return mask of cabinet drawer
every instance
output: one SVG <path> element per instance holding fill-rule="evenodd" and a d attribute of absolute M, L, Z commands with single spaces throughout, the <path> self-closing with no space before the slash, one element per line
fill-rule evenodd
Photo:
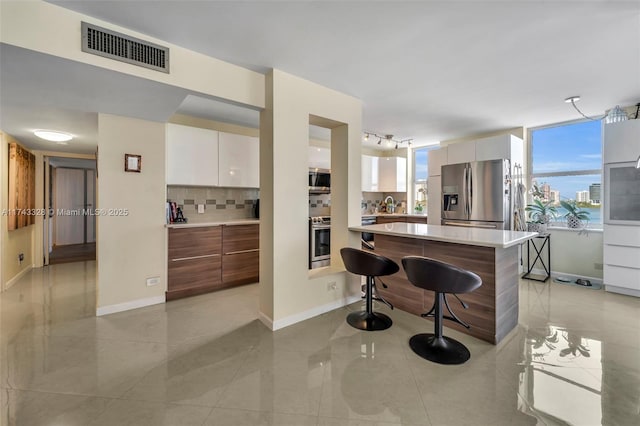
<path fill-rule="evenodd" d="M 414 217 L 410 216 L 406 218 L 406 222 L 409 223 L 413 223 L 426 224 L 427 222 L 427 217 Z"/>
<path fill-rule="evenodd" d="M 385 217 L 379 216 L 377 217 L 376 218 L 376 223 L 379 224 L 389 223 L 398 222 L 407 222 L 407 218 L 403 216 L 397 216 Z"/>
<path fill-rule="evenodd" d="M 241 284 L 254 283 L 259 281 L 259 250 L 255 250 L 247 252 L 234 254 L 227 254 L 222 257 L 222 280 L 225 286 L 232 284 Z"/>
<path fill-rule="evenodd" d="M 640 247 L 630 247 L 620 246 L 604 245 L 604 264 L 622 266 L 635 268 L 640 267 Z"/>
<path fill-rule="evenodd" d="M 636 247 L 640 247 L 640 226 L 609 225 L 605 224 L 604 227 L 603 240 L 605 244 L 609 244 Z"/>
<path fill-rule="evenodd" d="M 210 256 L 184 260 L 170 260 L 168 267 L 168 293 L 179 291 L 192 290 L 191 294 L 198 294 L 217 289 L 221 286 L 221 256 L 218 254 Z"/>
<path fill-rule="evenodd" d="M 608 265 L 604 264 L 604 271 L 603 280 L 605 285 L 628 288 L 638 290 L 640 290 L 640 269 L 636 268 L 630 268 Z"/>
<path fill-rule="evenodd" d="M 222 239 L 223 243 L 223 253 L 227 254 L 249 250 L 259 249 L 259 224 L 251 224 L 249 225 L 227 225 L 223 226 L 223 235 Z"/>
<path fill-rule="evenodd" d="M 169 229 L 168 244 L 168 251 L 169 263 L 173 259 L 180 259 L 221 253 L 222 230 L 220 226 L 213 226 L 211 227 L 173 228 Z"/>

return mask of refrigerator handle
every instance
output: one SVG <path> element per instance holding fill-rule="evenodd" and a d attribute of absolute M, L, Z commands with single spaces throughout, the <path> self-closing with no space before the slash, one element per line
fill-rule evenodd
<path fill-rule="evenodd" d="M 467 165 L 465 164 L 463 176 L 463 187 L 462 192 L 464 200 L 464 213 L 467 218 L 468 218 L 468 209 L 467 188 L 467 182 L 468 184 L 467 171 L 468 173 Z"/>
<path fill-rule="evenodd" d="M 473 180 L 472 169 L 469 163 L 468 168 L 468 210 L 469 216 L 470 218 L 472 213 L 473 207 Z"/>

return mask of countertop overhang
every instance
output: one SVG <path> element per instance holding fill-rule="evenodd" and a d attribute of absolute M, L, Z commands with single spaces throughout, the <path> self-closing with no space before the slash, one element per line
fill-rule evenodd
<path fill-rule="evenodd" d="M 202 227 L 206 227 L 226 225 L 238 225 L 259 224 L 261 220 L 257 219 L 248 218 L 246 219 L 234 219 L 218 221 L 213 222 L 191 223 L 173 223 L 164 225 L 168 228 L 183 228 Z"/>
<path fill-rule="evenodd" d="M 401 237 L 438 241 L 478 246 L 501 248 L 508 248 L 522 243 L 539 235 L 533 232 L 509 231 L 479 228 L 450 226 L 421 224 L 398 222 L 391 223 L 349 227 L 349 231 L 366 232 Z"/>

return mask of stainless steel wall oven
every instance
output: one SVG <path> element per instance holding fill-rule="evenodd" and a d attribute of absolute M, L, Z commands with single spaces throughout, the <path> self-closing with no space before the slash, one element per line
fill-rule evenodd
<path fill-rule="evenodd" d="M 331 252 L 330 248 L 331 232 L 331 219 L 327 216 L 322 216 L 318 217 L 313 217 L 309 218 L 309 268 L 312 269 L 330 265 L 330 256 Z"/>

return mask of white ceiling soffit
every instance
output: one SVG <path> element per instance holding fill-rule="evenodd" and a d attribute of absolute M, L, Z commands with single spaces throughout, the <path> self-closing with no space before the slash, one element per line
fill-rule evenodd
<path fill-rule="evenodd" d="M 562 101 L 569 95 L 582 95 L 580 107 L 587 115 L 599 115 L 616 104 L 629 105 L 640 101 L 640 1 L 578 1 L 533 2 L 525 1 L 410 2 L 400 1 L 361 2 L 283 2 L 259 1 L 225 2 L 212 1 L 192 2 L 170 1 L 154 2 L 130 0 L 125 2 L 99 1 L 50 1 L 56 4 L 242 66 L 263 72 L 276 68 L 359 98 L 364 102 L 363 129 L 381 134 L 393 134 L 397 139 L 414 138 L 416 145 L 518 126 L 536 126 L 581 118 L 576 111 Z"/>
<path fill-rule="evenodd" d="M 96 161 L 94 160 L 60 157 L 50 157 L 49 162 L 51 166 L 59 168 L 65 168 L 88 169 L 96 169 Z"/>
<path fill-rule="evenodd" d="M 211 120 L 224 122 L 252 128 L 259 128 L 260 115 L 260 111 L 230 103 L 193 95 L 187 95 L 176 111 L 179 114 L 187 115 Z"/>
<path fill-rule="evenodd" d="M 32 149 L 86 153 L 95 153 L 97 144 L 97 113 L 101 112 L 165 123 L 175 111 L 187 94 L 185 90 L 108 70 L 0 43 L 0 85 L 2 92 L 0 99 L 0 128 L 15 137 L 28 147 Z M 75 137 L 64 146 L 36 138 L 32 132 L 37 128 L 63 131 L 71 134 Z"/>

